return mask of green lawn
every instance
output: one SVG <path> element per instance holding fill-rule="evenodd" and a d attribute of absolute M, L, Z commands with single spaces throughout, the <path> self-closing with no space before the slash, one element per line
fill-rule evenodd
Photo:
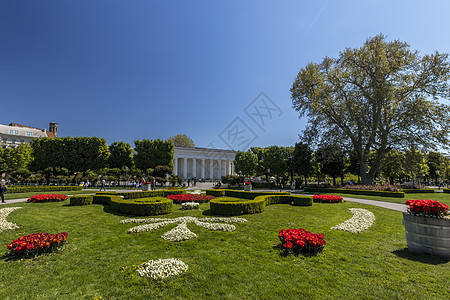
<path fill-rule="evenodd" d="M 108 213 L 108 208 L 98 205 L 70 207 L 67 200 L 60 203 L 28 203 L 10 204 L 0 207 L 19 206 L 24 208 L 11 213 L 7 220 L 17 224 L 21 229 L 0 232 L 0 243 L 6 253 L 6 244 L 19 236 L 39 232 L 58 233 L 64 231 L 69 232 L 68 241 L 64 249 L 56 253 L 41 256 L 34 260 L 10 261 L 0 260 L 0 299 L 92 299 L 97 296 L 106 299 L 334 299 L 392 299 L 449 299 L 450 265 L 449 259 L 414 254 L 407 251 L 401 212 L 355 203 L 327 204 L 314 204 L 310 207 L 283 205 L 268 206 L 263 213 L 243 216 L 249 222 L 236 224 L 236 232 L 214 232 L 189 224 L 189 228 L 198 235 L 197 239 L 176 243 L 163 241 L 160 236 L 176 225 L 169 225 L 150 232 L 138 234 L 126 234 L 133 224 L 118 224 L 127 217 Z M 322 253 L 314 257 L 294 256 L 282 257 L 275 247 L 278 243 L 278 230 L 301 227 L 315 233 L 324 233 L 327 244 Z M 163 282 L 152 282 L 127 272 L 121 272 L 121 268 L 160 258 L 177 258 L 189 265 L 189 273 Z M 347 210 L 352 207 L 365 208 L 376 214 L 375 224 L 365 232 L 354 234 L 329 229 L 353 216 Z M 209 204 L 200 204 L 201 211 L 183 211 L 176 204 L 172 214 L 163 217 L 195 216 L 200 217 L 208 216 Z"/>
<path fill-rule="evenodd" d="M 5 200 L 17 199 L 21 199 L 28 198 L 34 195 L 43 194 L 60 194 L 64 195 L 85 194 L 92 194 L 98 191 L 99 190 L 80 190 L 76 191 L 57 191 L 41 192 L 37 192 L 17 193 L 13 193 L 9 194 L 9 193 L 4 194 L 5 198 Z"/>
<path fill-rule="evenodd" d="M 407 200 L 414 199 L 429 199 L 442 202 L 450 206 L 450 193 L 427 193 L 409 194 L 405 194 L 405 198 L 384 197 L 360 195 L 346 194 L 337 193 L 333 195 L 338 195 L 344 197 L 366 199 L 381 201 L 404 204 Z"/>

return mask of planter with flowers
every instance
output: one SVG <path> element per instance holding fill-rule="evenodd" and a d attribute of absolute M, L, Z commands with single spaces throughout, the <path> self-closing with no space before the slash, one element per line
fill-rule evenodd
<path fill-rule="evenodd" d="M 404 203 L 409 205 L 407 211 L 403 213 L 403 223 L 405 227 L 407 246 L 410 251 L 422 253 L 427 253 L 446 257 L 450 257 L 450 217 L 448 214 L 448 205 L 432 200 L 409 200 Z"/>
<path fill-rule="evenodd" d="M 150 191 L 151 189 L 151 182 L 143 182 L 142 185 L 142 191 Z"/>
<path fill-rule="evenodd" d="M 252 191 L 252 186 L 251 182 L 244 182 L 244 191 Z"/>

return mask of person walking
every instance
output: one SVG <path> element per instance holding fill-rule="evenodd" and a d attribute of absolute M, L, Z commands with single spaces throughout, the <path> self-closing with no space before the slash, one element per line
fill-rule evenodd
<path fill-rule="evenodd" d="M 104 178 L 101 182 L 101 186 L 100 191 L 102 191 L 102 188 L 105 192 L 106 190 L 106 182 Z"/>
<path fill-rule="evenodd" d="M 4 193 L 6 192 L 7 188 L 6 183 L 4 179 L 2 179 L 0 183 L 0 195 L 2 202 L 2 203 L 6 203 L 4 197 Z"/>
<path fill-rule="evenodd" d="M 151 182 L 151 190 L 156 190 L 156 180 L 154 176 Z"/>

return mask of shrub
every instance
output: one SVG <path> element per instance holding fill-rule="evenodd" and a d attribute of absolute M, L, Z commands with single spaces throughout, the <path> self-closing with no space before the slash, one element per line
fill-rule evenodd
<path fill-rule="evenodd" d="M 245 200 L 234 198 L 220 198 L 214 199 L 210 201 L 210 209 L 213 214 L 222 215 L 237 215 L 258 213 L 264 211 L 266 205 L 277 204 L 289 204 L 299 206 L 311 206 L 313 200 L 311 196 L 283 195 L 263 195 L 251 200 Z"/>
<path fill-rule="evenodd" d="M 409 200 L 404 203 L 409 206 L 408 213 L 420 216 L 440 218 L 444 217 L 447 212 L 449 208 L 448 205 L 442 203 L 438 201 L 434 201 L 429 199 L 427 200 L 418 200 L 412 199 L 414 200 Z"/>
<path fill-rule="evenodd" d="M 304 191 L 307 193 L 317 193 L 315 192 L 324 193 L 337 193 L 350 194 L 363 195 L 376 196 L 387 197 L 404 198 L 404 192 L 384 191 L 361 190 L 349 189 L 341 189 L 335 188 L 337 189 L 329 188 L 323 188 L 305 187 Z"/>
<path fill-rule="evenodd" d="M 42 194 L 40 195 L 35 195 L 27 199 L 27 202 L 39 203 L 48 202 L 56 202 L 65 200 L 69 198 L 68 196 L 59 194 Z"/>
<path fill-rule="evenodd" d="M 72 206 L 76 206 L 89 205 L 93 203 L 93 196 L 91 195 L 78 195 L 76 196 L 71 196 L 69 200 L 70 200 L 70 205 Z"/>
<path fill-rule="evenodd" d="M 280 240 L 281 245 L 285 252 L 285 254 L 289 254 L 291 251 L 295 254 L 303 253 L 308 254 L 315 254 L 323 250 L 323 249 L 326 244 L 325 239 L 323 234 L 314 234 L 302 228 L 297 229 L 284 229 L 280 230 L 278 236 Z"/>
<path fill-rule="evenodd" d="M 66 241 L 68 236 L 68 232 L 63 232 L 59 234 L 37 233 L 28 235 L 20 237 L 7 245 L 9 252 L 7 256 L 14 258 L 32 258 L 43 253 L 47 253 L 52 251 L 58 248 L 63 245 Z"/>
<path fill-rule="evenodd" d="M 82 190 L 82 186 L 11 186 L 7 189 L 6 193 L 17 193 L 38 192 L 42 192 L 61 191 L 73 191 Z"/>
<path fill-rule="evenodd" d="M 168 195 L 167 198 L 173 200 L 175 204 L 180 204 L 186 202 L 198 202 L 205 203 L 215 198 L 216 197 L 208 195 L 188 194 L 182 194 L 180 195 Z"/>
<path fill-rule="evenodd" d="M 225 196 L 238 198 L 247 199 L 254 199 L 259 196 L 268 195 L 290 195 L 290 193 L 288 192 L 269 192 L 251 191 L 253 192 L 246 191 L 242 191 L 226 189 L 220 190 L 212 189 L 214 190 L 206 190 L 206 195 L 211 195 L 217 197 L 221 197 Z"/>
<path fill-rule="evenodd" d="M 135 202 L 127 200 L 122 199 L 118 197 L 111 197 L 110 205 L 112 210 L 119 213 L 130 215 L 138 215 L 143 216 L 158 215 L 167 214 L 172 212 L 173 201 L 169 199 L 161 197 L 157 197 L 136 199 Z"/>
<path fill-rule="evenodd" d="M 402 189 L 400 190 L 406 194 L 407 193 L 435 193 L 435 190 L 430 188 L 431 189 Z"/>
<path fill-rule="evenodd" d="M 206 191 L 206 195 L 210 195 L 216 197 L 224 197 L 225 195 L 225 190 L 223 189 L 207 189 Z"/>
<path fill-rule="evenodd" d="M 394 185 L 346 185 L 341 188 L 343 189 L 352 189 L 361 190 L 380 191 L 399 191 L 400 189 L 398 186 Z"/>
<path fill-rule="evenodd" d="M 320 195 L 314 195 L 313 197 L 313 201 L 317 203 L 338 203 L 343 201 L 343 198 L 339 196 L 333 195 L 324 195 L 318 194 Z"/>
<path fill-rule="evenodd" d="M 125 199 L 136 199 L 140 198 L 157 197 L 166 197 L 169 195 L 173 195 L 184 194 L 187 192 L 184 190 L 157 190 L 153 191 L 149 191 L 131 192 L 124 192 L 114 193 L 114 195 L 124 196 L 122 197 Z"/>

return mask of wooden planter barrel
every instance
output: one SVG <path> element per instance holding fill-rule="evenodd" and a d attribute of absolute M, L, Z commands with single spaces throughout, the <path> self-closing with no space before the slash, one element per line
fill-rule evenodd
<path fill-rule="evenodd" d="M 430 218 L 419 216 L 415 216 L 403 211 L 403 222 L 405 229 L 408 250 L 415 252 L 432 254 L 446 257 L 450 257 L 450 219 L 444 219 Z"/>

